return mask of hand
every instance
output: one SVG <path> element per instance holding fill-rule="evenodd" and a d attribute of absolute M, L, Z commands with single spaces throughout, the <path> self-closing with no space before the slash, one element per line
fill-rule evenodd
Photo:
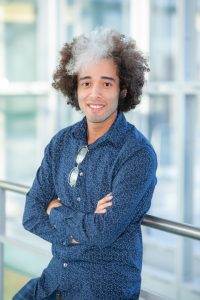
<path fill-rule="evenodd" d="M 50 212 L 52 208 L 62 206 L 62 205 L 59 199 L 53 199 L 49 204 L 46 211 L 47 214 L 50 215 Z"/>
<path fill-rule="evenodd" d="M 79 242 L 74 239 L 72 239 L 71 242 L 73 244 L 79 244 Z"/>
<path fill-rule="evenodd" d="M 112 205 L 112 202 L 110 200 L 114 197 L 111 194 L 111 193 L 105 196 L 105 197 L 98 201 L 97 206 L 95 212 L 96 213 L 105 213 L 108 211 L 105 208 Z M 111 202 L 108 202 L 109 201 Z"/>

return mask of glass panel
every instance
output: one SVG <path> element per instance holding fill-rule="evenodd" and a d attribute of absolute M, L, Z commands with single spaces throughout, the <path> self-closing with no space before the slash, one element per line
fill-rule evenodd
<path fill-rule="evenodd" d="M 116 1 L 98 0 L 92 0 L 86 1 L 79 0 L 75 1 L 65 1 L 65 9 L 63 12 L 63 16 L 66 27 L 66 31 L 63 37 L 66 41 L 66 37 L 67 35 L 67 40 L 71 40 L 74 36 L 81 33 L 85 33 L 98 26 L 111 27 L 120 31 L 128 31 L 129 15 L 129 1 L 124 1 L 120 0 Z M 76 18 L 80 22 L 73 22 Z"/>
<path fill-rule="evenodd" d="M 144 226 L 143 228 L 143 236 L 144 252 L 142 278 L 142 288 L 149 289 L 173 299 L 188 300 L 186 299 L 198 300 L 200 296 L 200 258 L 199 260 L 200 251 L 199 240 L 198 243 L 187 238 L 180 237 L 160 231 L 160 239 L 154 237 L 158 235 L 155 233 L 151 236 L 147 235 Z M 169 243 L 173 236 L 174 243 Z M 150 229 L 154 231 L 159 231 L 154 229 Z"/>
<path fill-rule="evenodd" d="M 5 244 L 4 259 L 5 268 L 4 273 L 5 290 L 4 291 L 5 295 L 5 299 L 12 299 L 12 296 L 31 278 L 40 276 L 42 271 L 46 267 L 49 262 L 51 258 L 51 245 L 47 242 L 32 234 L 24 230 L 22 226 L 22 217 L 24 209 L 25 196 L 11 192 L 6 192 L 6 236 L 11 240 L 15 239 L 13 244 L 9 243 Z"/>
<path fill-rule="evenodd" d="M 4 288 L 5 300 L 11 299 L 14 295 L 29 279 L 40 276 L 42 271 L 47 265 L 49 261 L 49 255 L 45 256 L 45 252 L 43 255 L 40 255 L 29 249 L 24 249 L 24 247 L 17 247 L 12 245 L 5 245 L 5 263 L 4 274 L 5 278 L 4 283 Z"/>
<path fill-rule="evenodd" d="M 3 79 L 5 81 L 27 81 L 36 80 L 36 17 L 35 12 L 36 8 L 34 3 L 35 1 L 24 2 L 20 1 L 7 1 L 0 5 L 0 33 L 1 37 L 0 48 L 0 79 Z"/>
<path fill-rule="evenodd" d="M 151 95 L 149 102 L 149 112 L 146 117 L 147 121 L 143 122 L 146 134 L 150 139 L 158 155 L 158 182 L 152 202 L 152 207 L 149 214 L 168 219 L 173 219 L 176 221 L 183 221 L 176 219 L 178 215 L 197 226 L 200 226 L 200 208 L 199 204 L 200 188 L 199 165 L 200 167 L 199 154 L 200 146 L 199 142 L 200 130 L 200 101 L 193 95 L 186 96 L 182 104 L 185 108 L 185 124 L 183 131 L 185 153 L 181 153 L 179 146 L 176 141 L 177 129 L 178 112 L 176 112 L 176 97 L 168 96 Z M 184 238 L 179 238 L 172 234 L 168 234 L 162 231 L 152 229 L 147 227 L 143 227 L 144 253 L 144 266 L 143 270 L 144 286 L 173 298 L 182 300 L 189 299 L 197 300 L 200 295 L 200 242 Z M 183 154 L 185 161 L 183 165 L 186 173 L 191 171 L 191 175 L 186 174 L 185 177 L 190 186 L 188 187 L 183 186 L 184 192 L 182 202 L 177 208 L 177 158 Z M 140 118 L 145 121 L 144 115 Z M 188 196 L 188 190 L 192 191 Z M 140 112 L 144 111 L 140 107 Z"/>
<path fill-rule="evenodd" d="M 44 9 L 41 3 L 33 0 L 25 1 L 17 0 L 19 1 L 0 1 L 0 83 L 3 85 L 10 81 L 20 82 L 21 81 L 26 82 L 40 80 L 49 80 L 48 67 L 48 55 L 49 51 L 48 44 L 47 23 L 48 17 L 46 8 Z M 43 14 L 45 18 L 42 17 Z"/>
<path fill-rule="evenodd" d="M 200 0 L 196 0 L 196 6 L 197 4 L 196 11 L 195 22 L 196 38 L 196 47 L 197 45 L 196 50 L 196 69 L 197 73 L 196 71 L 197 77 L 196 75 L 196 80 L 200 80 Z"/>
<path fill-rule="evenodd" d="M 158 177 L 158 182 L 153 199 L 151 208 L 150 213 L 160 217 L 172 219 L 176 220 L 177 216 L 177 175 L 176 152 L 174 149 L 177 149 L 175 137 L 176 137 L 176 129 L 175 102 L 175 96 L 170 96 L 152 95 L 150 99 L 149 127 L 149 135 L 158 157 L 158 169 L 157 173 Z"/>
<path fill-rule="evenodd" d="M 176 1 L 171 0 L 167 1 L 151 0 L 151 30 L 150 51 L 150 63 L 151 67 L 150 78 L 153 81 L 162 81 L 167 80 L 167 81 L 175 79 L 175 71 L 176 63 L 175 59 L 176 51 L 176 23 L 177 14 Z"/>
<path fill-rule="evenodd" d="M 195 104 L 195 106 L 194 113 L 192 121 L 194 124 L 194 149 L 193 154 L 194 152 L 194 174 L 193 179 L 194 177 L 193 192 L 194 201 L 193 210 L 193 223 L 194 225 L 200 227 L 200 173 L 200 154 L 199 156 L 200 150 L 200 96 L 198 96 L 194 98 Z M 193 244 L 192 253 L 192 257 L 191 280 L 194 287 L 194 289 L 198 287 L 198 291 L 199 290 L 200 284 L 200 241 L 194 241 Z M 200 296 L 200 291 L 199 294 Z"/>
<path fill-rule="evenodd" d="M 131 123 L 135 124 L 137 128 L 143 132 L 146 137 L 150 140 L 157 154 L 158 162 L 158 168 L 157 173 L 158 181 L 153 198 L 150 213 L 156 216 L 165 218 L 176 219 L 177 191 L 177 174 L 176 155 L 176 151 L 174 151 L 176 143 L 175 138 L 176 132 L 176 128 L 175 124 L 176 120 L 175 107 L 175 102 L 176 98 L 174 96 L 152 95 L 150 97 L 144 94 L 141 103 L 135 111 L 129 113 L 127 118 Z"/>
<path fill-rule="evenodd" d="M 10 238 L 13 238 L 28 244 L 30 248 L 32 244 L 36 248 L 36 244 L 39 249 L 47 250 L 47 257 L 49 252 L 50 255 L 50 244 L 44 240 L 43 240 L 35 235 L 25 230 L 22 225 L 22 220 L 24 209 L 25 199 L 25 195 L 23 195 L 8 191 L 7 193 L 6 191 L 6 236 Z"/>
<path fill-rule="evenodd" d="M 5 300 L 12 299 L 12 298 L 25 284 L 31 277 L 23 273 L 21 273 L 12 268 L 5 265 L 4 270 L 4 298 Z"/>
<path fill-rule="evenodd" d="M 146 235 L 146 228 L 148 231 L 148 228 L 143 227 L 143 246 L 144 252 L 143 259 L 142 282 L 142 287 L 145 289 L 149 289 L 158 293 L 165 295 L 174 299 L 180 299 L 175 297 L 176 291 L 176 266 L 175 262 L 176 260 L 176 256 L 177 238 L 173 238 L 175 243 L 168 243 L 172 238 L 171 234 L 160 231 L 159 238 L 156 237 L 159 231 L 154 229 L 150 229 L 155 232 L 153 232 L 152 236 Z"/>
<path fill-rule="evenodd" d="M 194 142 L 194 209 L 193 211 L 194 215 L 194 219 L 193 221 L 196 226 L 200 227 L 200 179 L 200 153 L 200 97 L 199 95 L 195 101 L 196 105 L 195 106 L 195 116 L 193 116 L 194 128 L 195 133 Z"/>
<path fill-rule="evenodd" d="M 192 281 L 193 285 L 199 288 L 200 291 L 200 241 L 195 241 L 193 242 L 192 255 Z M 199 290 L 199 294 L 200 296 L 200 292 Z"/>
<path fill-rule="evenodd" d="M 0 154 L 4 162 L 4 171 L 1 166 L 2 176 L 11 181 L 26 184 L 31 184 L 33 179 L 33 175 L 36 171 L 43 155 L 44 147 L 49 141 L 55 129 L 53 125 L 54 124 L 55 114 L 51 107 L 52 103 L 48 102 L 46 97 L 26 96 L 0 96 L 0 119 L 1 135 L 0 133 L 1 147 Z M 44 124 L 48 124 L 48 126 L 44 126 Z M 53 113 L 54 117 L 51 117 Z"/>

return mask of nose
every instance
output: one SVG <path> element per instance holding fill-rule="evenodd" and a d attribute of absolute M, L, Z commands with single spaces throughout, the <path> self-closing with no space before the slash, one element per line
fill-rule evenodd
<path fill-rule="evenodd" d="M 101 98 L 101 90 L 98 85 L 93 85 L 91 92 L 91 97 L 94 98 Z"/>

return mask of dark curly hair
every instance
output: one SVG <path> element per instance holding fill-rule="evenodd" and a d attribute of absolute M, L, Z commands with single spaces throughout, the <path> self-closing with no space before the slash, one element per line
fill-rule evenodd
<path fill-rule="evenodd" d="M 107 58 L 112 58 L 118 69 L 118 74 L 120 81 L 120 91 L 127 90 L 126 96 L 120 96 L 119 98 L 118 111 L 127 112 L 132 109 L 133 109 L 139 104 L 145 79 L 145 72 L 149 71 L 148 63 L 142 52 L 138 50 L 134 40 L 113 30 L 109 29 L 100 30 L 94 31 L 87 36 L 86 35 L 82 35 L 73 39 L 71 43 L 65 43 L 60 52 L 61 56 L 59 63 L 55 72 L 53 75 L 53 81 L 52 85 L 56 90 L 61 91 L 64 96 L 67 96 L 67 104 L 70 104 L 78 110 L 80 109 L 77 97 L 77 76 L 80 65 L 81 55 L 86 57 L 88 50 L 88 58 L 90 62 L 94 60 L 91 57 L 91 48 L 95 48 L 93 52 L 96 56 L 96 59 Z"/>

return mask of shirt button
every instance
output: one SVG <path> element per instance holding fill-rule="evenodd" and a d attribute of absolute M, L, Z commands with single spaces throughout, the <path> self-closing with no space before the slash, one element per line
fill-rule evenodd
<path fill-rule="evenodd" d="M 83 176 L 84 175 L 83 172 L 80 172 L 80 176 Z"/>
<path fill-rule="evenodd" d="M 65 268 L 69 265 L 66 263 L 67 262 L 63 263 L 63 267 Z"/>
<path fill-rule="evenodd" d="M 77 197 L 77 201 L 80 201 L 82 199 L 79 197 Z"/>
<path fill-rule="evenodd" d="M 65 245 L 66 247 L 66 242 L 65 241 L 62 243 L 64 247 Z"/>

